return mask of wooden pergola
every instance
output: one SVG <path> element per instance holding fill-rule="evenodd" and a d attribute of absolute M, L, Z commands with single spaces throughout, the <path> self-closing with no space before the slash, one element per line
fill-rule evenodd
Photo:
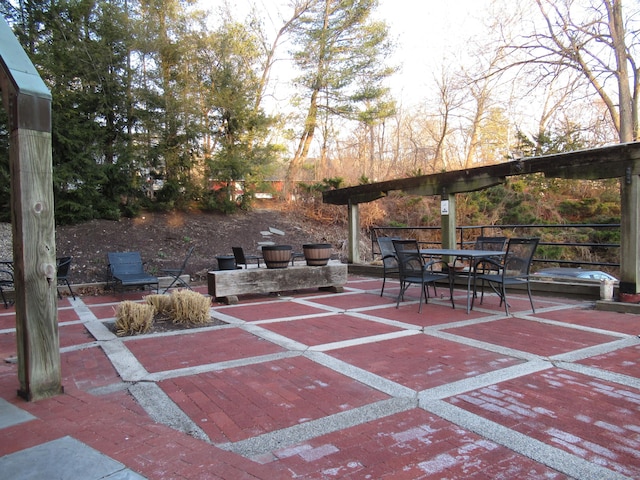
<path fill-rule="evenodd" d="M 8 111 L 9 121 L 11 204 L 18 368 L 20 387 L 17 393 L 29 400 L 36 400 L 62 393 L 57 313 L 57 301 L 56 258 L 51 139 L 51 94 L 4 19 L 0 17 L 0 89 L 4 108 Z"/>
<path fill-rule="evenodd" d="M 359 263 L 359 204 L 374 201 L 384 197 L 393 191 L 402 191 L 408 194 L 430 196 L 440 196 L 443 203 L 441 215 L 442 243 L 444 248 L 454 248 L 456 243 L 456 194 L 475 191 L 503 183 L 509 177 L 537 173 L 541 173 L 548 178 L 596 180 L 614 178 L 621 178 L 621 241 L 620 258 L 621 272 L 620 293 L 640 293 L 640 233 L 638 220 L 640 212 L 640 141 L 574 152 L 518 159 L 500 164 L 368 184 L 327 191 L 322 194 L 324 203 L 349 206 L 348 263 Z"/>

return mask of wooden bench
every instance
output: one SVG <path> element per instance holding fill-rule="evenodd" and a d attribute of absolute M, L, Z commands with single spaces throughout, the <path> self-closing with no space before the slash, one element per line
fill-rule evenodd
<path fill-rule="evenodd" d="M 139 252 L 108 252 L 109 272 L 109 283 L 113 284 L 114 290 L 119 284 L 121 287 L 134 286 L 139 286 L 154 285 L 158 293 L 159 285 L 159 281 L 158 277 L 148 274 L 144 269 L 144 265 Z"/>
<path fill-rule="evenodd" d="M 308 288 L 317 288 L 337 293 L 342 292 L 347 280 L 347 265 L 336 262 L 331 262 L 325 266 L 294 266 L 282 269 L 273 269 L 261 268 L 215 271 L 208 272 L 208 293 L 213 297 L 228 304 L 238 303 L 238 295 L 247 294 L 262 294 L 296 290 Z"/>

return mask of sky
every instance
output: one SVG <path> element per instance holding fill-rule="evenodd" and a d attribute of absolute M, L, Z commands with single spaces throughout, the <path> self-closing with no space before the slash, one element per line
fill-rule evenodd
<path fill-rule="evenodd" d="M 481 33 L 480 14 L 491 0 L 379 0 L 379 7 L 374 16 L 389 23 L 391 38 L 398 44 L 392 62 L 401 68 L 390 82 L 393 96 L 405 106 L 415 105 L 428 96 L 429 85 L 433 85 L 433 78 L 439 73 L 444 59 L 448 61 L 459 61 L 452 52 L 459 52 L 472 32 Z M 235 0 L 233 4 L 239 19 L 243 18 L 249 10 L 249 6 L 254 3 L 265 11 L 265 26 L 272 29 L 275 34 L 290 11 L 287 7 L 289 0 Z M 213 9 L 216 5 L 221 4 L 223 0 L 201 0 L 202 8 Z M 286 82 L 287 72 L 281 72 L 278 76 L 282 82 Z"/>
<path fill-rule="evenodd" d="M 400 71 L 392 82 L 392 88 L 396 98 L 402 99 L 404 104 L 413 104 L 428 95 L 426 91 L 432 83 L 432 79 L 439 74 L 444 60 L 451 62 L 459 61 L 457 54 L 462 49 L 469 36 L 475 33 L 481 33 L 480 11 L 488 4 L 489 0 L 380 0 L 380 4 L 378 16 L 389 24 L 392 38 L 396 40 L 398 48 L 393 60 L 402 66 Z"/>

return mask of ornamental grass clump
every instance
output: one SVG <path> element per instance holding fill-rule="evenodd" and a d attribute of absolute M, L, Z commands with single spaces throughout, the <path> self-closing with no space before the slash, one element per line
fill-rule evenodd
<path fill-rule="evenodd" d="M 210 322 L 210 313 L 211 299 L 199 293 L 188 290 L 179 290 L 172 293 L 171 297 L 173 305 L 171 316 L 173 322 L 183 324 L 187 323 L 201 325 L 206 324 Z"/>
<path fill-rule="evenodd" d="M 155 314 L 160 315 L 171 315 L 173 308 L 173 300 L 171 296 L 159 294 L 154 294 L 144 297 L 146 303 L 153 306 L 155 310 Z"/>
<path fill-rule="evenodd" d="M 131 301 L 122 301 L 118 307 L 116 313 L 115 329 L 118 336 L 132 335 L 145 333 L 152 327 L 155 308 L 151 305 L 145 304 L 141 304 Z"/>

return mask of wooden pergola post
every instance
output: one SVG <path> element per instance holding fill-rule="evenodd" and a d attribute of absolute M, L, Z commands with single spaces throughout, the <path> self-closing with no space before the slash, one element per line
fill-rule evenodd
<path fill-rule="evenodd" d="M 445 189 L 441 196 L 441 243 L 443 248 L 450 249 L 456 248 L 456 230 L 457 226 L 456 217 L 456 198 L 455 194 L 448 194 Z"/>
<path fill-rule="evenodd" d="M 640 294 L 640 178 L 629 166 L 621 180 L 621 214 L 620 269 L 621 276 L 619 287 L 620 293 L 634 295 Z"/>
<path fill-rule="evenodd" d="M 57 290 L 51 135 L 51 94 L 4 19 L 0 19 L 0 87 L 3 105 L 9 113 L 11 201 L 18 365 L 20 386 L 18 394 L 28 400 L 36 400 L 62 393 L 61 368 L 57 319 Z"/>
<path fill-rule="evenodd" d="M 360 239 L 359 230 L 360 223 L 359 218 L 359 204 L 354 202 L 349 202 L 348 207 L 348 263 L 360 263 L 359 242 Z"/>

